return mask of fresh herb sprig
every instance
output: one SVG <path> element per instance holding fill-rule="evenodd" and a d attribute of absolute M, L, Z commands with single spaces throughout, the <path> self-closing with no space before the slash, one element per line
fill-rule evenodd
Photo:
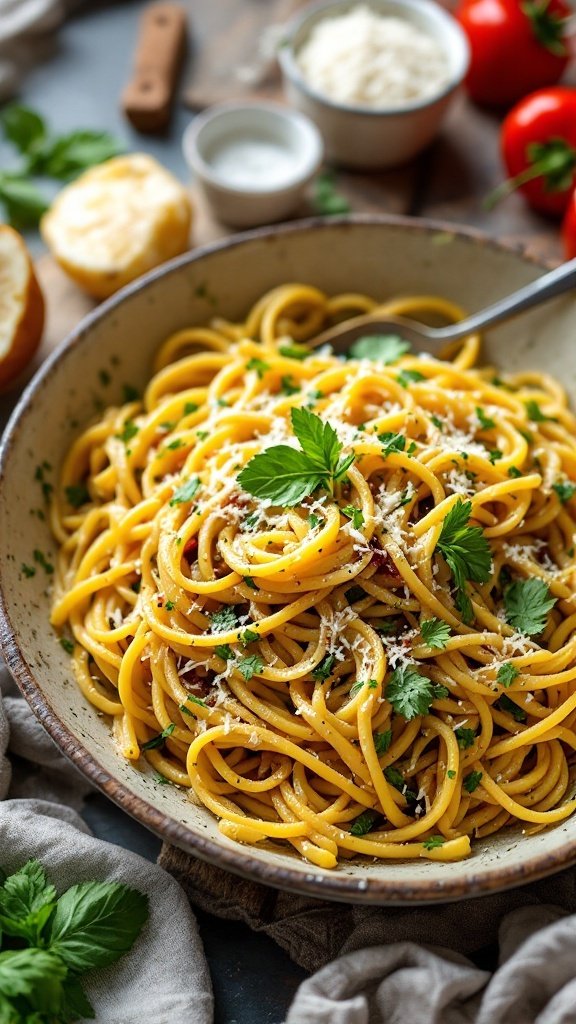
<path fill-rule="evenodd" d="M 446 687 L 433 684 L 431 680 L 427 677 L 420 675 L 415 666 L 399 666 L 394 671 L 385 690 L 385 697 L 392 705 L 395 712 L 402 715 L 406 720 L 410 720 L 418 716 L 427 714 L 433 701 L 449 696 L 449 692 Z"/>
<path fill-rule="evenodd" d="M 542 579 L 535 577 L 525 580 L 518 580 L 508 585 L 504 592 L 504 603 L 507 622 L 520 632 L 529 635 L 537 635 L 543 631 L 546 625 L 549 613 L 556 603 L 556 598 L 550 596 L 549 588 Z"/>
<path fill-rule="evenodd" d="M 271 500 L 275 504 L 289 507 L 297 504 L 322 486 L 332 491 L 335 483 L 342 480 L 355 458 L 354 454 L 341 455 L 343 446 L 333 427 L 305 408 L 292 408 L 291 413 L 292 427 L 301 447 L 296 449 L 286 445 L 273 446 L 254 456 L 239 474 L 237 479 L 242 488 L 255 497 Z"/>
<path fill-rule="evenodd" d="M 466 589 L 467 580 L 485 584 L 490 577 L 492 562 L 490 547 L 480 526 L 468 526 L 472 510 L 472 502 L 459 499 L 452 507 L 445 518 L 436 548 L 443 556 L 452 574 L 457 593 L 456 603 L 465 623 L 470 623 L 473 618 L 472 605 Z"/>
<path fill-rule="evenodd" d="M 122 151 L 117 140 L 106 131 L 77 130 L 61 135 L 51 133 L 44 119 L 35 111 L 17 104 L 11 104 L 0 113 L 0 123 L 7 141 L 13 145 L 23 160 L 15 170 L 0 170 L 0 202 L 10 223 L 17 227 L 24 228 L 36 225 L 49 204 L 32 179 L 36 177 L 44 177 L 64 181 L 70 180 L 86 169 L 117 155 Z"/>
<path fill-rule="evenodd" d="M 148 917 L 148 901 L 145 895 L 120 883 L 86 882 L 73 886 L 59 896 L 38 860 L 30 860 L 18 871 L 8 877 L 0 870 L 0 1021 L 7 1024 L 67 1024 L 78 1019 L 95 1019 L 95 1013 L 82 987 L 81 976 L 91 970 L 111 965 L 131 949 Z"/>

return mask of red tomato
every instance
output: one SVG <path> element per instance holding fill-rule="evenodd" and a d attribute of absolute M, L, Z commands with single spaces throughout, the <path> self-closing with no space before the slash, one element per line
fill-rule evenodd
<path fill-rule="evenodd" d="M 471 97 L 477 102 L 496 106 L 509 105 L 536 89 L 558 82 L 570 58 L 565 36 L 570 9 L 564 0 L 462 0 L 455 14 L 468 37 L 471 50 L 471 62 L 466 84 Z"/>
<path fill-rule="evenodd" d="M 496 193 L 498 199 L 518 187 L 533 208 L 545 214 L 560 216 L 564 213 L 576 182 L 576 89 L 558 86 L 537 91 L 520 102 L 509 112 L 503 123 L 501 133 L 501 148 L 509 179 Z"/>
<path fill-rule="evenodd" d="M 576 257 L 576 192 L 573 191 L 570 197 L 569 202 L 564 218 L 562 226 L 562 237 L 566 258 L 571 259 Z"/>

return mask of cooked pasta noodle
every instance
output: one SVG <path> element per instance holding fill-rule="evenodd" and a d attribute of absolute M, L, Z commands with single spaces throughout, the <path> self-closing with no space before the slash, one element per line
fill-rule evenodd
<path fill-rule="evenodd" d="M 515 822 L 532 831 L 563 820 L 575 810 L 569 761 L 576 746 L 576 606 L 574 595 L 576 424 L 560 385 L 544 374 L 527 372 L 499 379 L 492 370 L 476 368 L 481 339 L 472 336 L 442 360 L 410 354 L 385 338 L 389 361 L 303 350 L 302 345 L 335 321 L 365 311 L 460 319 L 462 310 L 436 297 L 399 299 L 380 305 L 362 294 L 327 296 L 314 287 L 295 284 L 276 288 L 257 302 L 242 325 L 216 318 L 210 325 L 182 330 L 164 342 L 143 399 L 108 409 L 75 441 L 65 459 L 52 510 L 52 527 L 60 546 L 52 623 L 74 635 L 74 672 L 86 700 L 112 718 L 118 751 L 136 764 L 143 755 L 162 779 L 184 788 L 217 817 L 221 833 L 241 843 L 270 842 L 326 869 L 354 856 L 456 860 L 470 854 L 471 839 L 490 835 Z M 327 471 L 298 500 L 275 504 L 237 479 L 256 456 L 276 450 L 279 478 L 295 452 L 305 449 L 291 413 L 297 407 L 335 430 L 330 436 L 343 469 Z"/>

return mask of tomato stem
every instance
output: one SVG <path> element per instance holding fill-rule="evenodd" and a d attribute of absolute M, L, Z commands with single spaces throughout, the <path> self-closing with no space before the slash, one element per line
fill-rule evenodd
<path fill-rule="evenodd" d="M 557 57 L 566 57 L 568 52 L 565 40 L 568 18 L 549 10 L 550 0 L 526 0 L 521 5 L 521 9 L 529 20 L 535 37 L 540 44 Z"/>
<path fill-rule="evenodd" d="M 483 205 L 488 211 L 521 186 L 537 178 L 543 178 L 544 191 L 555 192 L 569 191 L 574 182 L 574 172 L 576 168 L 576 151 L 565 139 L 555 138 L 543 143 L 532 143 L 527 148 L 528 166 L 517 175 L 504 181 L 487 196 Z"/>

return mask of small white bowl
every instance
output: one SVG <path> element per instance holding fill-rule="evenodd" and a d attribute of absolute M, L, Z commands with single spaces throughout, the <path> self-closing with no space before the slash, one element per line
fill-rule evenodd
<path fill-rule="evenodd" d="M 467 38 L 455 19 L 432 0 L 362 0 L 362 6 L 368 6 L 381 15 L 397 17 L 409 22 L 437 41 L 445 53 L 449 71 L 449 79 L 439 92 L 422 100 L 388 108 L 345 105 L 334 101 L 312 88 L 303 76 L 297 61 L 297 53 L 316 24 L 326 18 L 344 14 L 359 4 L 360 0 L 339 0 L 310 6 L 289 24 L 287 33 L 278 54 L 283 74 L 285 91 L 290 101 L 317 124 L 323 136 L 328 158 L 344 166 L 368 169 L 391 167 L 405 162 L 426 146 L 436 134 L 457 89 L 467 72 L 470 56 Z"/>
<path fill-rule="evenodd" d="M 321 135 L 313 123 L 300 113 L 274 103 L 237 103 L 214 106 L 195 118 L 184 132 L 183 141 L 184 155 L 206 197 L 220 220 L 234 227 L 250 227 L 283 220 L 292 214 L 302 200 L 304 190 L 319 168 L 323 157 L 323 145 Z"/>

